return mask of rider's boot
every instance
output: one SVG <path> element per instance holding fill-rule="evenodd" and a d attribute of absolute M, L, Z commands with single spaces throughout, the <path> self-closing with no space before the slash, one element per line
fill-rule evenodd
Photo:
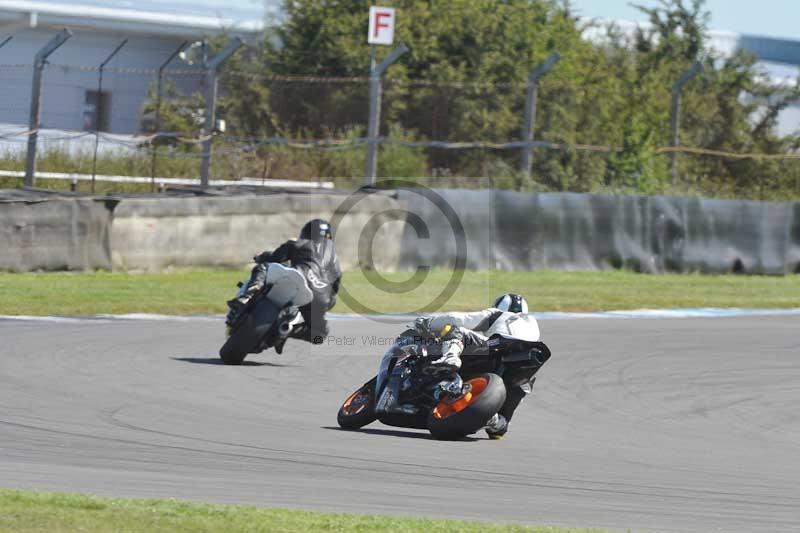
<path fill-rule="evenodd" d="M 305 339 L 305 336 L 301 336 L 295 333 L 299 329 L 305 324 L 299 324 L 293 326 L 292 330 L 285 336 L 279 337 L 277 341 L 272 345 L 278 355 L 282 354 L 283 349 L 286 342 L 289 338 L 296 338 Z"/>
<path fill-rule="evenodd" d="M 253 297 L 257 293 L 262 290 L 266 282 L 266 266 L 262 264 L 258 264 L 254 268 L 246 287 L 241 296 L 239 296 L 226 302 L 230 310 L 229 316 L 235 316 Z"/>
<path fill-rule="evenodd" d="M 527 395 L 531 393 L 535 381 L 535 377 L 531 377 L 530 381 L 515 385 L 507 388 L 507 392 L 506 401 L 497 414 L 487 423 L 486 430 L 488 436 L 493 439 L 499 439 L 508 431 L 508 427 L 515 411 L 519 406 Z"/>
<path fill-rule="evenodd" d="M 496 413 L 487 423 L 484 428 L 489 438 L 494 440 L 502 438 L 508 430 L 508 423 L 506 419 L 502 414 Z"/>
<path fill-rule="evenodd" d="M 324 341 L 324 337 L 323 333 L 327 333 L 323 330 L 315 331 L 306 323 L 302 323 L 294 326 L 288 336 L 294 338 L 302 340 L 314 344 L 322 344 Z"/>
<path fill-rule="evenodd" d="M 457 369 L 451 369 L 453 373 L 450 379 L 444 380 L 439 383 L 436 392 L 434 393 L 437 400 L 449 397 L 455 398 L 461 396 L 463 389 L 463 380 L 457 372 Z"/>
<path fill-rule="evenodd" d="M 281 337 L 283 338 L 279 338 L 277 342 L 273 345 L 273 347 L 277 354 L 282 354 L 283 348 L 285 344 L 288 337 Z"/>

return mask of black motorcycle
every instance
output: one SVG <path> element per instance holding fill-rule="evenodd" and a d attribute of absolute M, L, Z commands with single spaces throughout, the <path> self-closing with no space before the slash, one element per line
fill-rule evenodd
<path fill-rule="evenodd" d="M 462 367 L 456 375 L 448 368 L 443 368 L 433 363 L 441 353 L 440 344 L 423 337 L 412 328 L 402 334 L 383 356 L 377 376 L 366 383 L 348 397 L 340 409 L 337 418 L 339 426 L 344 429 L 358 429 L 378 420 L 386 425 L 427 430 L 436 438 L 446 440 L 458 439 L 478 431 L 499 411 L 506 399 L 506 383 L 513 383 L 518 376 L 525 374 L 532 375 L 550 356 L 550 350 L 543 342 L 494 335 L 488 342 L 488 353 L 477 355 L 462 355 Z"/>
<path fill-rule="evenodd" d="M 254 353 L 259 353 L 273 346 L 279 341 L 287 338 L 299 313 L 296 307 L 278 305 L 269 298 L 270 285 L 267 285 L 258 293 L 253 296 L 243 308 L 230 312 L 226 318 L 226 333 L 227 339 L 219 352 L 220 357 L 225 364 L 232 365 L 241 365 L 247 354 Z M 241 296 L 244 292 L 245 284 L 240 282 L 237 297 Z"/>

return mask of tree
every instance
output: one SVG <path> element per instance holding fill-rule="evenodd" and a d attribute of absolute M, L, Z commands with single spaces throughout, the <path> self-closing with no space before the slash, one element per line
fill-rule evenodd
<path fill-rule="evenodd" d="M 534 150 L 534 184 L 514 177 L 504 181 L 521 188 L 584 191 L 613 189 L 648 193 L 671 192 L 665 157 L 657 148 L 668 144 L 670 87 L 682 72 L 696 60 L 703 64 L 702 74 L 684 88 L 681 139 L 687 145 L 725 151 L 775 154 L 798 148 L 797 137 L 782 137 L 775 131 L 778 113 L 800 95 L 797 87 L 776 87 L 762 74 L 755 59 L 742 51 L 724 59 L 707 47 L 709 15 L 702 0 L 661 0 L 654 6 L 640 6 L 650 23 L 630 37 L 611 26 L 602 39 L 587 38 L 588 26 L 575 19 L 568 3 L 548 0 L 397 0 L 398 18 L 395 41 L 406 43 L 412 50 L 388 70 L 384 83 L 381 134 L 408 140 L 480 141 L 505 142 L 520 139 L 526 82 L 530 71 L 554 50 L 563 58 L 541 83 L 535 138 L 560 144 L 614 147 L 611 152 L 578 149 Z M 265 40 L 259 49 L 235 59 L 223 69 L 223 96 L 219 107 L 233 137 L 262 138 L 274 135 L 313 138 L 349 138 L 363 136 L 367 119 L 367 82 L 370 51 L 365 39 L 370 1 L 362 0 L 286 0 L 284 21 L 275 39 Z M 751 195 L 768 183 L 781 190 L 800 180 L 800 170 L 777 162 L 683 155 L 679 159 L 683 186 L 705 194 Z M 518 166 L 518 151 L 419 151 L 384 150 L 399 163 L 383 165 L 384 171 L 419 172 L 421 157 L 425 157 L 429 173 L 488 176 L 505 175 Z M 378 61 L 389 51 L 388 47 L 377 47 Z"/>

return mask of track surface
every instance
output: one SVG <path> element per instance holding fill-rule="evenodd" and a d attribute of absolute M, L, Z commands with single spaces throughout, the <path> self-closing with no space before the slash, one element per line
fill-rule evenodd
<path fill-rule="evenodd" d="M 0 486 L 138 497 L 167 497 L 343 511 L 441 516 L 640 531 L 800 531 L 800 346 L 798 317 L 755 317 L 747 318 L 627 320 L 596 319 L 544 321 L 540 326 L 555 355 L 540 373 L 534 395 L 520 408 L 508 436 L 498 442 L 477 438 L 454 443 L 430 440 L 426 433 L 374 425 L 359 433 L 335 430 L 337 407 L 349 392 L 372 375 L 383 347 L 362 340 L 362 334 L 389 339 L 400 327 L 362 320 L 340 320 L 332 323 L 334 338 L 354 345 L 310 347 L 294 342 L 281 357 L 271 353 L 249 357 L 254 364 L 235 368 L 217 365 L 216 352 L 222 340 L 222 325 L 210 322 L 125 322 L 56 324 L 0 321 Z"/>

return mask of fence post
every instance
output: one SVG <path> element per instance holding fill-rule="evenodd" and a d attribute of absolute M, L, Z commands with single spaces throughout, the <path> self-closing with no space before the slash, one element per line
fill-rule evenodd
<path fill-rule="evenodd" d="M 155 180 L 157 153 L 157 147 L 154 142 L 159 139 L 160 125 L 163 84 L 163 73 L 168 64 L 179 54 L 181 53 L 188 44 L 188 41 L 184 41 L 159 67 L 158 71 L 157 80 L 155 120 L 155 129 L 154 136 L 151 142 L 151 192 L 155 192 Z"/>
<path fill-rule="evenodd" d="M 99 65 L 98 92 L 98 101 L 95 116 L 95 144 L 94 148 L 92 172 L 91 193 L 95 194 L 95 185 L 97 157 L 99 142 L 99 127 L 101 123 L 102 97 L 103 75 L 104 69 L 107 63 L 127 44 L 128 40 L 127 38 L 122 41 L 106 59 Z"/>
<path fill-rule="evenodd" d="M 34 185 L 36 165 L 36 155 L 40 117 L 40 102 L 42 94 L 42 81 L 43 71 L 47 58 L 74 34 L 69 28 L 65 28 L 36 53 L 34 64 L 30 113 L 26 163 L 25 186 L 30 187 Z"/>
<path fill-rule="evenodd" d="M 241 38 L 236 37 L 229 45 L 213 58 L 208 61 L 206 74 L 207 78 L 205 103 L 206 107 L 205 114 L 205 125 L 203 133 L 205 138 L 202 144 L 201 181 L 201 185 L 202 189 L 206 189 L 209 184 L 209 179 L 212 150 L 212 137 L 215 126 L 215 120 L 217 89 L 217 75 L 219 67 L 234 53 L 245 44 Z"/>
<path fill-rule="evenodd" d="M 382 76 L 390 65 L 409 50 L 405 44 L 401 44 L 393 50 L 389 54 L 377 67 L 372 60 L 369 83 L 369 101 L 368 142 L 365 169 L 365 185 L 375 185 L 377 173 L 377 154 L 381 105 L 381 84 Z"/>
<path fill-rule="evenodd" d="M 543 62 L 536 67 L 531 73 L 528 80 L 525 107 L 524 123 L 522 134 L 523 140 L 526 144 L 523 147 L 520 170 L 526 178 L 531 178 L 533 144 L 538 94 L 538 85 L 541 78 L 549 72 L 552 68 L 560 59 L 560 53 L 554 52 Z"/>
<path fill-rule="evenodd" d="M 670 136 L 670 145 L 673 149 L 679 146 L 680 106 L 681 93 L 683 86 L 691 80 L 699 72 L 702 67 L 702 63 L 697 61 L 685 71 L 681 75 L 671 87 L 671 101 L 670 124 L 671 135 Z M 677 165 L 677 151 L 670 151 L 670 168 L 673 189 L 676 185 L 678 172 Z"/>

